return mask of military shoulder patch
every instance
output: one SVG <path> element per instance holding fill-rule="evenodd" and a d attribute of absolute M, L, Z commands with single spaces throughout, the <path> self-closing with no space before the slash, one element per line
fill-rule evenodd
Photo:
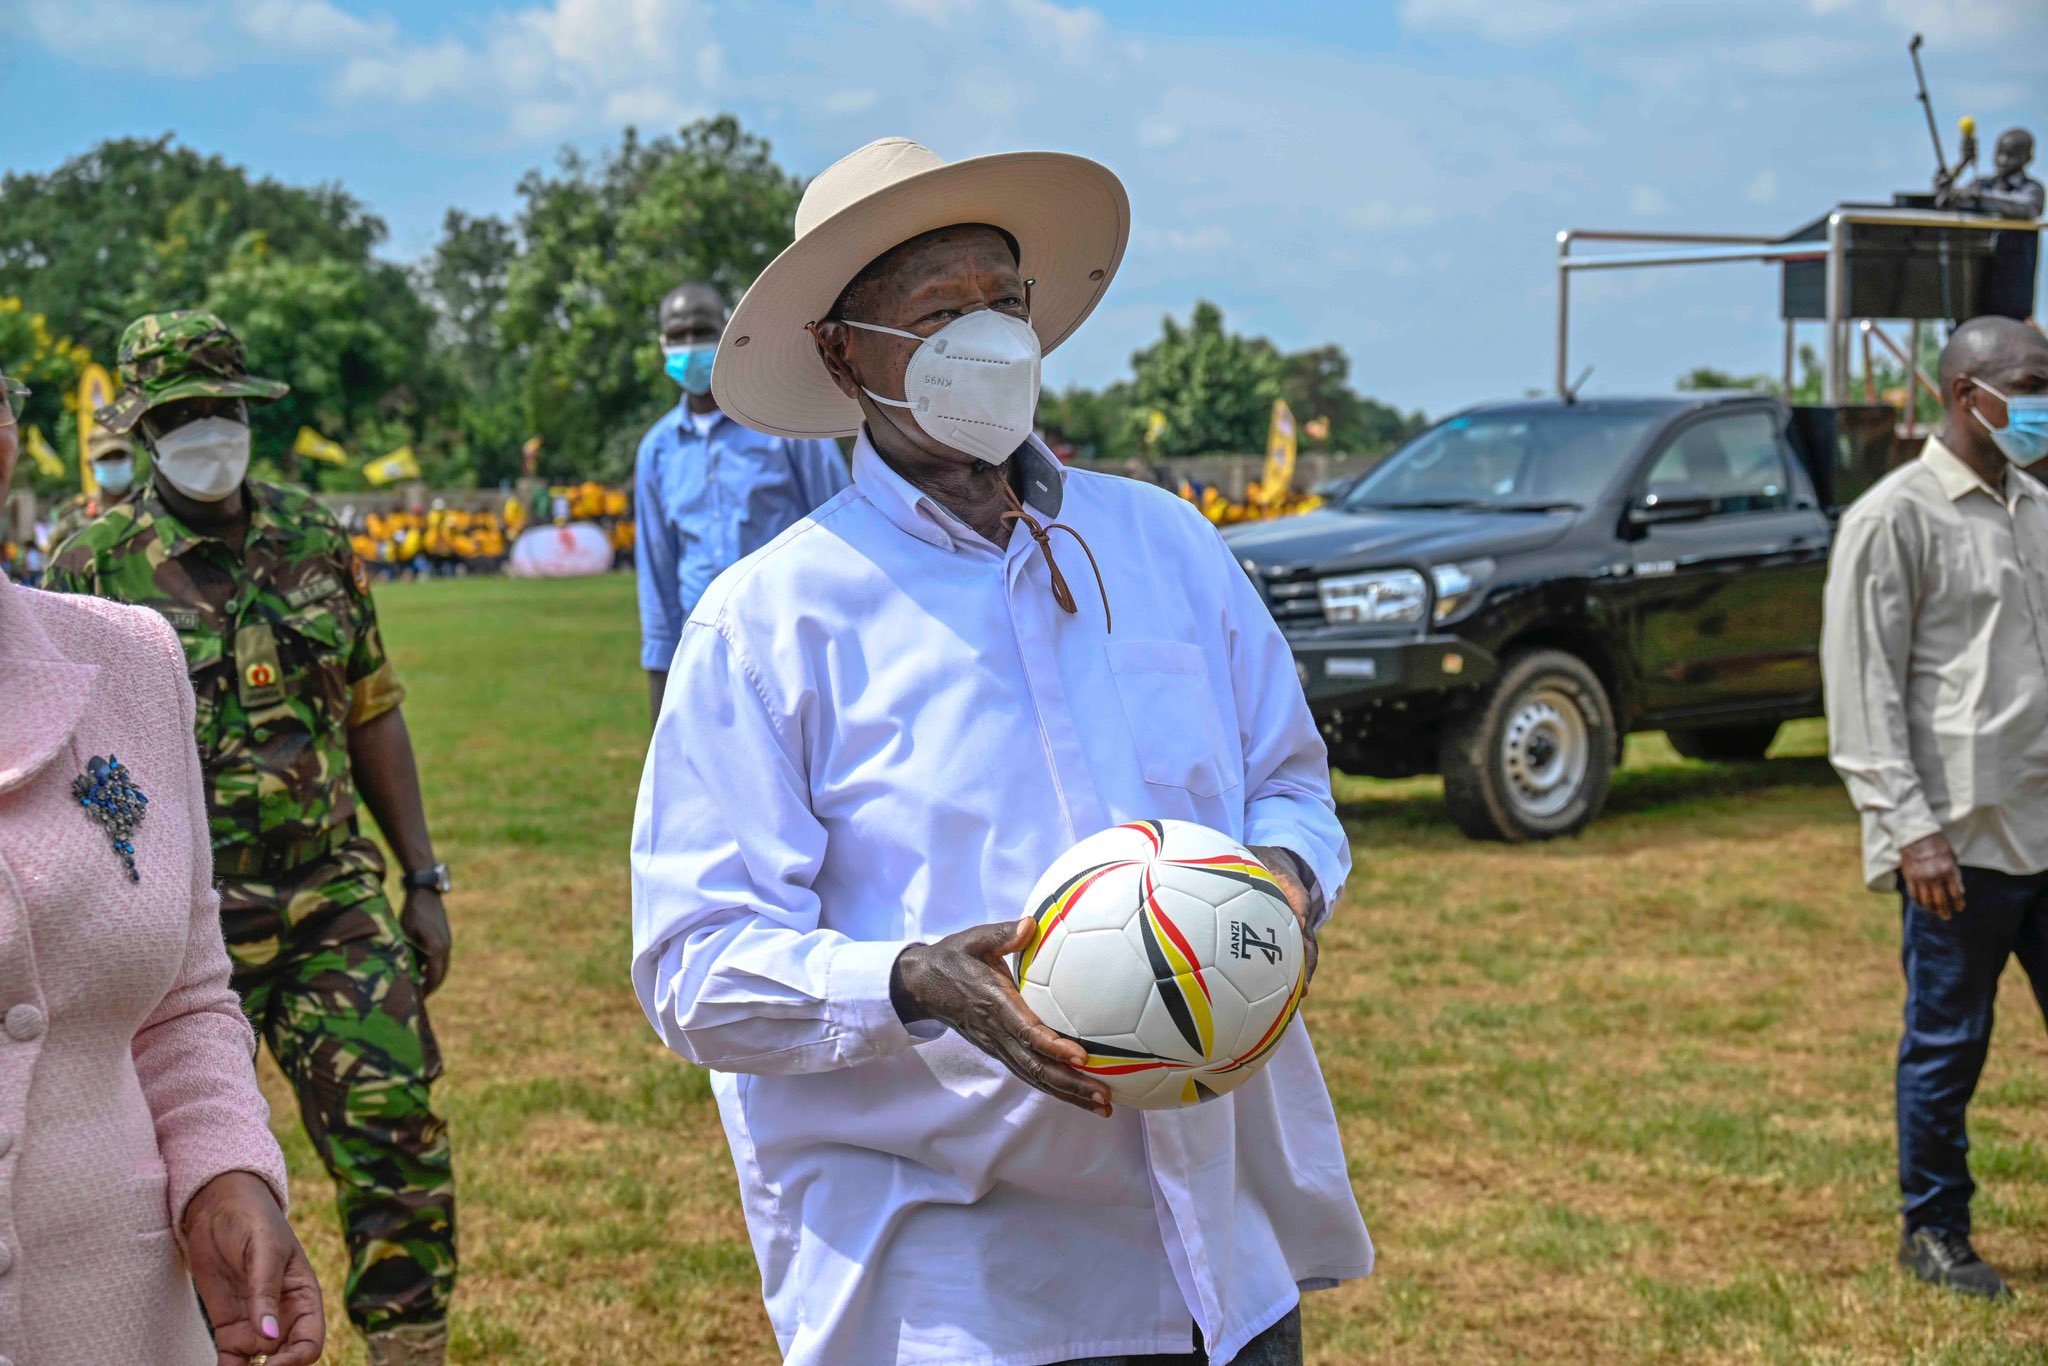
<path fill-rule="evenodd" d="M 360 555 L 352 554 L 350 570 L 354 586 L 359 596 L 366 597 L 370 596 L 370 584 L 366 566 Z"/>

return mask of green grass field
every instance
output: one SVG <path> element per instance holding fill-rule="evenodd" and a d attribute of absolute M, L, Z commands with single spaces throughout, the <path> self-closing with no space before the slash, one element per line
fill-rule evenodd
<path fill-rule="evenodd" d="M 1891 1264 L 1895 1240 L 1890 1064 L 1901 1000 L 1895 904 L 1858 889 L 1855 824 L 1811 723 L 1789 730 L 1770 764 L 1720 769 L 1680 762 L 1659 738 L 1634 739 L 1606 817 L 1583 839 L 1524 849 L 1467 844 L 1445 821 L 1435 783 L 1339 782 L 1357 867 L 1306 1010 L 1343 1122 L 1356 1190 L 1381 1252 L 1377 1276 L 1308 1301 L 1311 1359 L 1317 1363 L 1703 1361 L 2019 1363 L 2048 1361 L 2048 1052 L 2024 978 L 2008 976 L 1991 1061 L 1972 1114 L 1979 1245 L 2020 1290 L 2012 1305 L 1969 1304 L 1902 1280 Z M 707 1078 L 659 1048 L 628 986 L 627 834 L 647 728 L 630 578 L 559 583 L 482 580 L 387 587 L 380 595 L 440 847 L 457 872 L 455 969 L 433 1007 L 448 1066 L 440 1096 L 457 1144 L 464 1270 L 455 1317 L 455 1359 L 497 1363 L 672 1362 L 746 1366 L 775 1358 Z M 329 1189 L 287 1108 L 279 1108 L 300 1229 L 331 1289 L 341 1281 Z M 361 1359 L 335 1299 L 332 1362 Z"/>

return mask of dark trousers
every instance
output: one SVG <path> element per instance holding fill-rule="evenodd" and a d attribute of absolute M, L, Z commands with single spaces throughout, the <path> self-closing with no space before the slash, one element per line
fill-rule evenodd
<path fill-rule="evenodd" d="M 1997 981 L 2009 956 L 2017 956 L 2031 983 L 2036 1000 L 2048 1016 L 2048 873 L 2018 876 L 1967 866 L 1963 872 L 1967 908 L 1952 920 L 1941 920 L 1903 893 L 1903 965 L 1908 989 L 1896 1077 L 1900 1185 L 1907 1233 L 1923 1227 L 1968 1234 L 1974 1183 L 1968 1171 L 1965 1112 L 1984 1065 L 1991 1033 Z"/>
<path fill-rule="evenodd" d="M 1298 1306 L 1246 1344 L 1233 1359 L 1232 1366 L 1301 1366 L 1303 1355 L 1300 1313 Z M 1197 1347 L 1192 1353 L 1178 1354 L 1088 1358 L 1064 1363 L 1060 1366 L 1208 1366 L 1211 1358 L 1200 1345 L 1200 1332 L 1196 1329 Z"/>

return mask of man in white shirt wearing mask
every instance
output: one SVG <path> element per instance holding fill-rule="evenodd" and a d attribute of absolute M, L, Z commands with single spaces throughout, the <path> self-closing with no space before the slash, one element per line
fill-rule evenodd
<path fill-rule="evenodd" d="M 847 156 L 810 183 L 796 216 L 796 239 L 741 300 L 717 353 L 718 400 L 738 422 L 796 438 L 856 434 L 852 486 L 717 580 L 684 626 L 639 794 L 632 849 L 635 989 L 668 1046 L 712 1071 L 773 1326 L 789 1363 L 1225 1363 L 1284 1366 L 1302 1361 L 1299 1294 L 1369 1272 L 1373 1258 L 1307 1030 L 1297 1020 L 1263 1072 L 1229 1095 L 1179 1111 L 1114 1110 L 1074 1044 L 1032 1017 L 1004 963 L 1029 937 L 1022 902 L 1042 870 L 1080 838 L 1134 818 L 1193 820 L 1245 840 L 1274 871 L 1311 937 L 1338 896 L 1351 865 L 1322 746 L 1285 645 L 1253 585 L 1197 510 L 1148 483 L 1063 469 L 1033 432 L 1041 351 L 1066 339 L 1107 290 L 1128 240 L 1128 199 L 1113 173 L 1078 156 L 1022 152 L 947 164 L 919 144 L 888 138 Z"/>
<path fill-rule="evenodd" d="M 635 564 L 643 640 L 642 663 L 649 676 L 651 707 L 658 714 L 669 663 L 690 609 L 721 571 L 761 546 L 848 485 L 846 465 L 835 442 L 790 439 L 750 430 L 722 414 L 712 388 L 713 358 L 728 315 L 724 298 L 708 283 L 683 283 L 668 293 L 656 312 L 665 374 L 682 389 L 682 398 L 643 436 L 635 463 Z"/>

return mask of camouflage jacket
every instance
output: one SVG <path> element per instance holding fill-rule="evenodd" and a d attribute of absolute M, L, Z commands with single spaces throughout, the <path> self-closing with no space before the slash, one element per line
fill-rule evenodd
<path fill-rule="evenodd" d="M 106 512 L 122 504 L 126 499 L 113 499 L 102 493 L 89 497 L 81 493 L 72 497 L 63 504 L 53 521 L 48 543 L 53 558 L 72 537 Z"/>
<path fill-rule="evenodd" d="M 95 521 L 61 550 L 45 581 L 47 589 L 91 594 L 157 609 L 169 620 L 183 645 L 197 705 L 196 736 L 205 770 L 211 834 L 216 852 L 283 859 L 338 830 L 357 810 L 347 747 L 347 730 L 394 708 L 404 693 L 387 658 L 364 573 L 340 527 L 309 493 L 251 482 L 246 487 L 250 516 L 243 555 L 237 557 L 226 542 L 191 530 L 164 505 L 153 486 Z"/>

